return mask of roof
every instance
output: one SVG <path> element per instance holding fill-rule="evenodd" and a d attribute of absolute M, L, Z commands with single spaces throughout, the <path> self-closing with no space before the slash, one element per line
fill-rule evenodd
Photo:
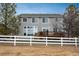
<path fill-rule="evenodd" d="M 59 14 L 20 14 L 20 17 L 63 17 L 63 15 Z"/>

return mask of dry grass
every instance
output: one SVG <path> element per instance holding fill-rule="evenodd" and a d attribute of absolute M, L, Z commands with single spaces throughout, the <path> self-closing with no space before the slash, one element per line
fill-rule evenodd
<path fill-rule="evenodd" d="M 8 45 L 0 45 L 0 55 L 3 56 L 60 56 L 60 55 L 64 56 L 68 55 L 66 56 L 70 56 L 75 55 L 73 56 L 79 55 L 79 45 L 78 47 L 72 46 L 65 46 L 61 47 L 58 45 L 50 45 L 46 47 L 44 46 L 46 45 L 32 45 L 34 46 L 25 45 L 21 46 L 23 45 L 16 46 Z"/>

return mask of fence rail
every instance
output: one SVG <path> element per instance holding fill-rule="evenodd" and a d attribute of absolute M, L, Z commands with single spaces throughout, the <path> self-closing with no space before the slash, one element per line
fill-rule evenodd
<path fill-rule="evenodd" d="M 44 45 L 48 46 L 48 44 L 58 44 L 62 46 L 65 45 L 75 45 L 77 47 L 79 44 L 79 38 L 74 37 L 74 38 L 60 37 L 43 37 L 29 36 L 10 36 L 4 35 L 0 35 L 0 43 L 12 43 L 15 47 L 18 43 L 22 43 L 21 44 L 23 43 L 27 44 L 28 42 L 31 47 L 33 44 L 46 44 Z"/>

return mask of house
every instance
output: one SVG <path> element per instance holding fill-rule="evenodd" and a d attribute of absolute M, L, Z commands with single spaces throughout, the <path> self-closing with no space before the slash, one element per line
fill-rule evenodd
<path fill-rule="evenodd" d="M 58 31 L 64 31 L 62 29 L 63 27 L 62 23 L 63 25 L 63 15 L 57 14 L 21 14 L 20 16 L 21 24 L 19 28 L 20 30 L 19 35 L 26 36 L 30 36 L 34 35 L 39 32 L 43 32 L 47 31 L 51 33 L 51 32 Z"/>

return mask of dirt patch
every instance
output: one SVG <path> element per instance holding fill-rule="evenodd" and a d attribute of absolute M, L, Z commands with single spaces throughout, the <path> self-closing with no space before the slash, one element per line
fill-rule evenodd
<path fill-rule="evenodd" d="M 7 46 L 3 45 L 0 45 L 0 55 L 3 56 L 62 56 L 60 55 L 65 56 L 73 56 L 71 55 L 76 56 L 76 55 L 79 56 L 79 45 L 78 47 L 72 46 L 64 46 L 62 47 L 58 45 L 50 45 L 46 47 L 45 45 L 39 45 L 27 46 L 23 45 L 25 46 L 15 46 L 9 45 L 11 46 L 7 45 L 9 46 L 5 45 Z"/>

